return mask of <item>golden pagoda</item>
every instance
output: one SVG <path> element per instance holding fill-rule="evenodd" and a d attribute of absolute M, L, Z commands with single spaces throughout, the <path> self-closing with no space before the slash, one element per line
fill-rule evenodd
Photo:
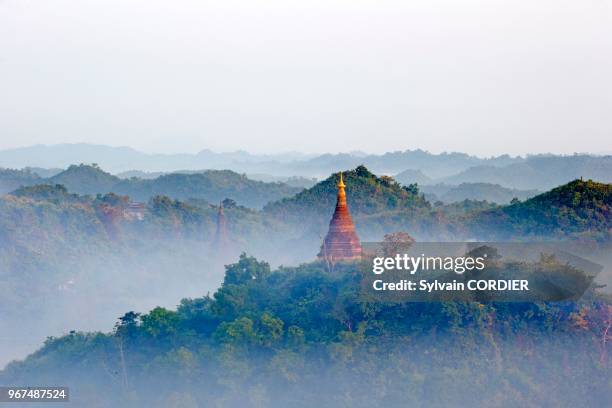
<path fill-rule="evenodd" d="M 338 261 L 352 261 L 361 259 L 362 250 L 359 238 L 357 235 L 346 201 L 345 185 L 343 181 L 343 175 L 340 171 L 340 179 L 338 185 L 337 201 L 334 213 L 330 222 L 328 232 L 323 241 L 318 257 L 332 263 Z"/>

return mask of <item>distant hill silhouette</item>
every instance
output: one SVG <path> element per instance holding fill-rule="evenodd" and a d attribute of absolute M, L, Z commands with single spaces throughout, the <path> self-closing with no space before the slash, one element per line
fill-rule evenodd
<path fill-rule="evenodd" d="M 25 170 L 31 172 L 41 177 L 42 178 L 48 178 L 60 173 L 65 169 L 61 168 L 51 168 L 31 167 L 27 167 L 22 170 Z"/>
<path fill-rule="evenodd" d="M 486 201 L 499 204 L 508 204 L 512 199 L 516 198 L 522 200 L 532 197 L 540 193 L 538 190 L 520 190 L 503 187 L 497 184 L 485 183 L 463 183 L 457 186 L 442 184 L 419 186 L 420 190 L 424 192 L 426 197 L 431 201 L 439 200 L 446 203 L 461 202 L 459 201 L 470 200 Z"/>
<path fill-rule="evenodd" d="M 363 163 L 378 174 L 396 174 L 407 169 L 418 169 L 435 178 L 450 176 L 473 166 L 484 165 L 502 166 L 524 160 L 506 155 L 485 159 L 463 153 L 450 153 L 434 154 L 421 150 L 410 150 L 391 152 L 380 155 L 368 154 L 356 152 L 352 153 L 309 155 L 296 153 L 264 154 L 252 154 L 242 151 L 221 153 L 205 150 L 196 153 L 174 154 L 148 154 L 126 147 L 115 147 L 85 144 L 62 144 L 49 146 L 41 145 L 0 151 L 0 166 L 15 168 L 22 168 L 26 166 L 48 168 L 64 168 L 74 163 L 97 163 L 103 168 L 112 173 L 117 173 L 134 170 L 150 172 L 167 172 L 179 170 L 228 169 L 247 174 L 268 174 L 276 176 L 285 176 L 324 177 L 340 168 L 353 168 Z"/>
<path fill-rule="evenodd" d="M 401 172 L 394 176 L 395 180 L 404 185 L 408 185 L 410 184 L 417 183 L 419 186 L 432 184 L 433 179 L 425 174 L 419 170 L 409 169 Z"/>
<path fill-rule="evenodd" d="M 130 170 L 122 172 L 116 174 L 117 177 L 124 179 L 128 179 L 134 177 L 144 179 L 153 179 L 168 173 L 170 172 L 149 172 L 138 170 Z"/>
<path fill-rule="evenodd" d="M 313 156 L 296 153 L 288 153 L 272 155 L 255 155 L 242 151 L 221 153 L 205 150 L 195 153 L 167 154 L 152 154 L 144 153 L 128 147 L 116 147 L 78 143 L 76 144 L 38 145 L 0 151 L 0 167 L 15 168 L 31 167 L 52 168 L 65 168 L 74 163 L 97 163 L 103 168 L 113 173 L 117 173 L 134 170 L 150 172 L 168 172 L 183 169 L 190 170 L 213 169 L 232 169 L 239 172 L 270 173 L 277 174 L 284 164 L 292 161 L 308 159 Z M 294 175 L 290 171 L 287 176 Z"/>
<path fill-rule="evenodd" d="M 137 172 L 154 173 L 157 177 L 163 173 L 182 171 L 201 171 L 205 169 L 230 169 L 239 173 L 266 175 L 285 178 L 294 176 L 323 178 L 341 168 L 353 168 L 362 164 L 376 174 L 395 174 L 401 184 L 435 184 L 442 183 L 456 185 L 463 183 L 481 182 L 499 184 L 505 187 L 526 190 L 537 189 L 542 191 L 580 177 L 610 182 L 612 156 L 575 155 L 571 156 L 545 155 L 522 157 L 513 157 L 506 155 L 484 158 L 456 152 L 436 154 L 421 150 L 408 150 L 374 154 L 359 152 L 332 154 L 310 155 L 295 153 L 265 154 L 252 154 L 242 151 L 221 153 L 205 150 L 195 153 L 171 154 L 149 154 L 125 147 L 114 147 L 85 144 L 64 144 L 47 146 L 41 145 L 0 151 L 0 167 L 13 168 L 35 167 L 42 168 L 38 174 L 45 178 L 44 169 L 65 168 L 74 163 L 97 163 L 112 174 L 123 173 L 121 177 L 135 175 L 141 178 L 150 178 L 152 176 Z M 421 171 L 423 175 L 411 171 Z M 432 178 L 429 183 L 425 177 Z"/>
<path fill-rule="evenodd" d="M 584 155 L 576 155 L 572 156 L 534 156 L 518 163 L 513 163 L 503 167 L 487 166 L 478 166 L 470 168 L 454 176 L 444 178 L 440 180 L 447 184 L 473 183 L 477 182 L 499 184 L 505 187 L 527 190 L 531 189 L 546 190 L 581 177 L 607 183 L 612 182 L 612 156 L 606 156 L 596 157 Z"/>
<path fill-rule="evenodd" d="M 23 169 L 25 170 L 3 169 L 0 168 L 0 194 L 5 194 L 18 188 L 24 186 L 34 184 L 41 181 L 41 177 L 29 170 Z"/>
<path fill-rule="evenodd" d="M 480 165 L 488 165 L 501 166 L 521 160 L 520 158 L 512 158 L 506 155 L 496 157 L 488 159 L 484 159 L 462 153 L 451 153 L 433 154 L 419 149 L 384 153 L 380 155 L 358 155 L 342 153 L 338 154 L 325 154 L 300 162 L 290 163 L 294 174 L 301 175 L 305 174 L 320 175 L 328 174 L 335 171 L 339 168 L 353 168 L 359 165 L 363 164 L 376 173 L 383 174 L 396 174 L 409 169 L 417 169 L 435 178 L 451 175 L 473 166 Z"/>

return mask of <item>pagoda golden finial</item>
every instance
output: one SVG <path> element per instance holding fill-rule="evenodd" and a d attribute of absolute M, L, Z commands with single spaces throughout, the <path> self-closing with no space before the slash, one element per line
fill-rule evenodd
<path fill-rule="evenodd" d="M 345 186 L 344 182 L 343 181 L 343 174 L 344 173 L 340 172 L 340 180 L 338 186 L 340 188 L 344 188 Z"/>

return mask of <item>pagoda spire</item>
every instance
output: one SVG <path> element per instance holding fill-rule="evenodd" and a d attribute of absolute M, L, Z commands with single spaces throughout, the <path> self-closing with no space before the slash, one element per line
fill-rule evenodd
<path fill-rule="evenodd" d="M 346 200 L 345 185 L 343 181 L 343 175 L 341 171 L 340 174 L 340 180 L 338 184 L 337 183 L 338 193 L 337 205 L 347 206 L 346 205 Z"/>
<path fill-rule="evenodd" d="M 357 260 L 361 259 L 361 245 L 358 237 L 347 205 L 345 188 L 346 186 L 343 180 L 343 173 L 340 172 L 339 177 L 336 207 L 329 225 L 329 230 L 323 241 L 318 257 L 331 262 Z"/>

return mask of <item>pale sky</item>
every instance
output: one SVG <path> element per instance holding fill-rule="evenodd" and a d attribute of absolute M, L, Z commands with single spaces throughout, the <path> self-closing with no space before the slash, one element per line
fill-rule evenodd
<path fill-rule="evenodd" d="M 195 152 L 205 148 L 221 151 L 241 149 L 257 153 L 289 151 L 326 152 L 361 150 L 374 153 L 420 148 L 434 152 L 461 151 L 478 155 L 539 153 L 612 152 L 612 0 L 320 0 L 214 0 L 0 0 L 0 149 L 30 145 L 81 142 L 129 146 L 148 152 Z"/>

